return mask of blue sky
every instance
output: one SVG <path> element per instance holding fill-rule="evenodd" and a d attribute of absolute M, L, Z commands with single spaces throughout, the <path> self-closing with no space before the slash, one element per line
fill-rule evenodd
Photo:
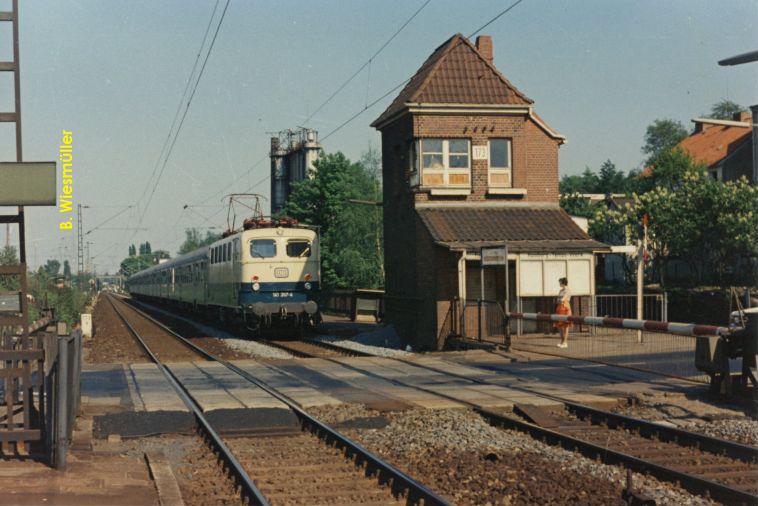
<path fill-rule="evenodd" d="M 609 159 L 625 170 L 639 166 L 644 128 L 656 118 L 673 118 L 687 123 L 724 97 L 745 105 L 758 103 L 758 64 L 719 68 L 717 60 L 756 48 L 758 1 L 526 0 L 484 30 L 494 38 L 495 65 L 535 103 L 536 110 L 552 127 L 569 138 L 560 151 L 560 174 L 573 174 Z M 86 231 L 111 216 L 122 206 L 134 204 L 142 194 L 160 152 L 191 69 L 215 0 L 21 1 L 21 46 L 24 143 L 26 160 L 54 160 L 62 128 L 75 132 L 75 201 L 89 206 L 84 215 Z M 232 0 L 178 141 L 148 210 L 134 242 L 149 240 L 153 247 L 175 252 L 182 240 L 184 227 L 225 226 L 225 211 L 205 221 L 204 217 L 220 211 L 220 190 L 239 177 L 239 192 L 268 175 L 268 160 L 251 167 L 268 154 L 269 132 L 296 127 L 379 47 L 424 1 L 270 1 Z M 433 0 L 372 63 L 370 77 L 365 70 L 310 122 L 323 135 L 412 74 L 434 49 L 456 31 L 467 35 L 509 4 L 494 0 Z M 40 208 L 28 210 L 29 261 L 34 266 L 51 257 L 67 257 L 75 264 L 75 232 L 59 232 L 57 210 Z M 379 134 L 368 126 L 390 101 L 391 95 L 327 140 L 324 148 L 358 158 L 370 145 L 379 146 Z M 113 271 L 126 254 L 129 231 L 99 229 L 87 235 L 97 269 Z M 9 125 L 0 125 L 0 160 L 13 160 L 13 134 Z M 10 76 L 0 76 L 0 109 L 10 111 L 12 91 Z M 10 31 L 0 30 L 0 60 L 10 59 Z M 136 211 L 129 211 L 107 227 L 134 226 Z M 268 196 L 267 181 L 254 189 Z M 8 8 L 10 0 L 1 0 L 0 8 Z"/>

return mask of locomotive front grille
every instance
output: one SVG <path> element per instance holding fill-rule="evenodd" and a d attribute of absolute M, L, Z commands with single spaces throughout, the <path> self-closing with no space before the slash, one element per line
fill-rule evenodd
<path fill-rule="evenodd" d="M 277 278 L 287 278 L 289 275 L 289 271 L 287 267 L 278 267 L 274 269 L 274 276 Z"/>

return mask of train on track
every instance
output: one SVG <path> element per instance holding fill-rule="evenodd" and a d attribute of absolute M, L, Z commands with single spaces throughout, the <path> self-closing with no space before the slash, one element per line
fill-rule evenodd
<path fill-rule="evenodd" d="M 274 328 L 304 328 L 319 322 L 320 316 L 317 300 L 320 286 L 320 261 L 318 231 L 291 220 L 246 219 L 242 230 L 226 234 L 214 243 L 136 273 L 127 279 L 126 290 L 135 298 L 174 306 L 227 323 L 239 321 L 252 331 Z"/>

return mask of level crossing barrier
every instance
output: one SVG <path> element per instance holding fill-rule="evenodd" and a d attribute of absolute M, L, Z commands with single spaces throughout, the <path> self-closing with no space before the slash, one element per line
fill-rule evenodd
<path fill-rule="evenodd" d="M 553 314 L 510 312 L 505 315 L 508 320 L 519 320 L 545 322 L 552 326 L 558 322 L 568 322 L 572 325 L 569 329 L 568 348 L 560 348 L 556 345 L 560 342 L 557 332 L 524 334 L 512 340 L 511 349 L 620 366 L 705 383 L 709 383 L 709 376 L 698 370 L 695 365 L 695 357 L 698 339 L 708 339 L 730 333 L 727 327 L 649 320 L 596 316 L 573 316 Z M 592 330 L 585 332 L 578 332 L 574 329 L 587 327 Z"/>

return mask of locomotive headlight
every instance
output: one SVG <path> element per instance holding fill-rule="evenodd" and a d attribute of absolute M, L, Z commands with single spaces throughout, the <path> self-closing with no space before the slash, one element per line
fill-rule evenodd
<path fill-rule="evenodd" d="M 254 282 L 256 283 L 253 283 L 252 287 L 254 291 L 258 291 L 260 288 L 260 284 L 258 282 Z"/>
<path fill-rule="evenodd" d="M 304 287 L 306 290 L 310 290 L 312 286 L 311 283 L 307 282 L 305 284 L 304 282 Z"/>

